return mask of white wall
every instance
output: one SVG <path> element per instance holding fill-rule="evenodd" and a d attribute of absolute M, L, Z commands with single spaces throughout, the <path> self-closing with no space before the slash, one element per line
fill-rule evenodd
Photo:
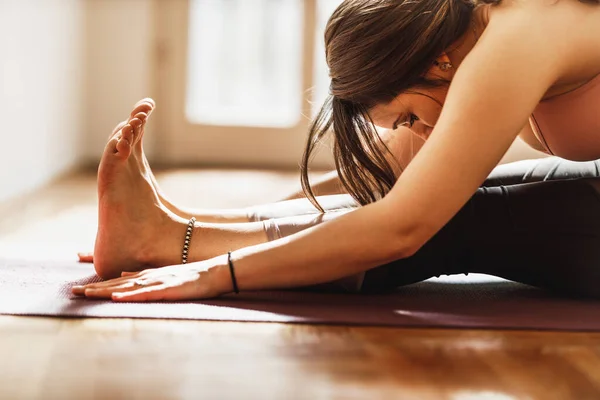
<path fill-rule="evenodd" d="M 88 111 L 85 123 L 88 140 L 84 154 L 86 161 L 97 162 L 100 158 L 108 136 L 117 123 L 128 117 L 129 112 L 137 100 L 146 97 L 156 97 L 153 88 L 153 72 L 155 68 L 154 51 L 155 47 L 154 32 L 154 2 L 149 0 L 88 0 L 85 25 L 86 33 L 86 49 L 85 56 L 88 64 L 86 82 L 86 103 Z M 146 142 L 146 149 L 152 148 L 152 127 L 156 124 L 150 124 Z"/>
<path fill-rule="evenodd" d="M 83 89 L 84 65 L 83 57 L 85 0 L 0 0 L 0 201 L 36 188 L 62 173 L 76 166 L 81 159 L 86 133 L 83 129 Z"/>

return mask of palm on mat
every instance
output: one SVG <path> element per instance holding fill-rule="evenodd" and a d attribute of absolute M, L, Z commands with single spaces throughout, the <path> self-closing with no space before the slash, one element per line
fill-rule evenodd
<path fill-rule="evenodd" d="M 83 286 L 74 286 L 72 290 L 73 294 L 93 298 L 104 298 L 116 301 L 154 301 L 169 300 L 173 301 L 210 298 L 229 292 L 225 290 L 219 291 L 217 284 L 211 284 L 211 278 L 209 271 L 213 264 L 209 261 L 204 263 L 196 263 L 189 265 L 183 265 L 171 266 L 137 272 L 123 272 L 122 277 L 102 282 L 94 283 Z"/>

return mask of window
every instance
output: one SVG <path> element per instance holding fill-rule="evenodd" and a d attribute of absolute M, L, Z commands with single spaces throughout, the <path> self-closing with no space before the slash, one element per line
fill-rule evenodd
<path fill-rule="evenodd" d="M 288 127 L 296 125 L 301 117 L 302 87 L 302 44 L 304 15 L 303 0 L 191 0 L 190 7 L 188 77 L 186 115 L 190 122 L 210 125 Z"/>
<path fill-rule="evenodd" d="M 182 1 L 156 1 L 158 21 L 157 40 L 164 56 L 157 65 L 157 90 L 161 109 L 160 157 L 162 162 L 176 164 L 259 166 L 296 168 L 303 152 L 312 113 L 321 105 L 330 87 L 323 46 L 323 32 L 330 14 L 342 0 L 182 0 Z M 316 168 L 331 168 L 333 164 L 329 152 L 316 154 L 312 166 Z"/>

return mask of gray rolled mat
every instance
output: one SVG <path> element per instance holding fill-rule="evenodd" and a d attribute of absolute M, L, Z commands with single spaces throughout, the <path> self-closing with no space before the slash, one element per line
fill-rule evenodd
<path fill-rule="evenodd" d="M 97 281 L 92 266 L 69 261 L 32 261 L 0 260 L 0 314 L 67 317 L 112 317 L 271 322 L 365 325 L 408 327 L 481 328 L 508 329 L 541 329 L 583 331 L 600 331 L 600 301 L 564 298 L 538 289 L 483 275 L 473 274 L 439 278 L 400 288 L 395 293 L 380 295 L 361 295 L 296 291 L 253 292 L 226 296 L 219 299 L 176 303 L 116 303 L 78 298 L 70 294 L 70 286 Z"/>

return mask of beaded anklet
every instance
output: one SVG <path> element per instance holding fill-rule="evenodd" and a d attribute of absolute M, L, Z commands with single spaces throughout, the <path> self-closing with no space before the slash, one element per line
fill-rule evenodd
<path fill-rule="evenodd" d="M 190 242 L 193 231 L 194 225 L 196 221 L 196 217 L 192 217 L 189 221 L 186 232 L 185 240 L 184 242 L 182 254 L 182 264 L 186 264 L 187 262 L 189 247 Z"/>

